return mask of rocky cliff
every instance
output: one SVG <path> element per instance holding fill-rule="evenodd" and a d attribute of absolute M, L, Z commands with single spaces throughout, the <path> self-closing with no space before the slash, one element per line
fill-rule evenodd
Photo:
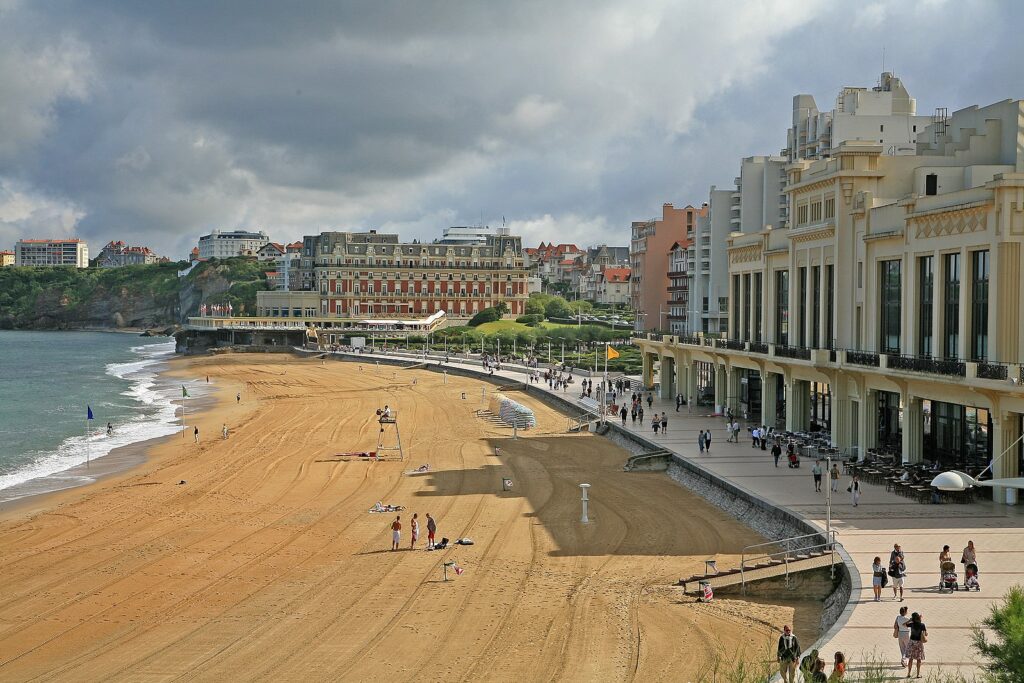
<path fill-rule="evenodd" d="M 164 328 L 182 323 L 190 315 L 196 315 L 201 304 L 233 304 L 236 314 L 254 310 L 256 291 L 267 288 L 262 265 L 251 259 L 238 258 L 201 263 L 184 276 L 178 275 L 187 265 L 182 263 L 159 264 L 111 269 L 33 268 L 0 268 L 0 329 L 66 329 L 89 328 Z"/>

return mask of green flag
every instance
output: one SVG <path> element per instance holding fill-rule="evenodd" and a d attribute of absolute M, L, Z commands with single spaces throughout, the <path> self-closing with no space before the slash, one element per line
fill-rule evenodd
<path fill-rule="evenodd" d="M 182 387 L 182 394 L 183 398 L 185 398 L 189 397 L 187 390 L 183 384 Z"/>

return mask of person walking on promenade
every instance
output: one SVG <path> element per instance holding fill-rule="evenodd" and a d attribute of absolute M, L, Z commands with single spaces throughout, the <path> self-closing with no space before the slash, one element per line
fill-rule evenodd
<path fill-rule="evenodd" d="M 905 599 L 903 594 L 906 569 L 902 551 L 895 549 L 890 556 L 890 562 L 888 570 L 888 576 L 892 578 L 892 584 L 894 599 L 898 599 L 901 603 Z"/>
<path fill-rule="evenodd" d="M 812 677 L 817 663 L 819 659 L 819 650 L 815 649 L 812 649 L 809 654 L 805 655 L 802 659 L 799 666 L 799 673 L 801 674 L 803 681 L 808 682 L 813 681 Z"/>
<path fill-rule="evenodd" d="M 950 550 L 950 546 L 944 545 L 942 550 L 939 555 L 938 560 L 940 569 L 939 574 L 940 579 L 939 582 L 939 586 L 942 587 L 942 564 L 945 562 L 952 562 Z"/>
<path fill-rule="evenodd" d="M 683 399 L 682 394 L 677 394 L 676 399 L 676 412 L 679 412 L 681 406 L 683 402 Z"/>
<path fill-rule="evenodd" d="M 667 433 L 667 420 L 666 413 L 662 411 L 661 416 L 661 430 L 663 435 Z"/>
<path fill-rule="evenodd" d="M 759 445 L 760 435 L 760 429 L 756 426 L 751 430 L 752 444 L 752 448 L 756 449 Z"/>
<path fill-rule="evenodd" d="M 655 435 L 657 435 L 659 431 L 660 422 L 660 418 L 656 412 L 652 418 L 651 422 L 653 429 Z"/>
<path fill-rule="evenodd" d="M 688 407 L 688 414 L 692 415 L 693 409 L 693 399 L 692 395 L 688 397 L 687 405 Z"/>
<path fill-rule="evenodd" d="M 964 570 L 966 574 L 966 566 L 969 564 L 975 564 L 977 567 L 976 551 L 973 540 L 969 540 L 967 545 L 963 550 L 961 560 L 961 562 L 964 566 Z"/>
<path fill-rule="evenodd" d="M 400 515 L 396 515 L 395 520 L 391 523 L 392 539 L 392 551 L 398 550 L 399 548 L 402 525 L 400 521 Z"/>
<path fill-rule="evenodd" d="M 894 623 L 893 637 L 897 639 L 901 657 L 901 667 L 907 666 L 907 650 L 909 646 L 910 630 L 910 619 L 907 615 L 908 607 L 904 605 L 900 609 Z"/>
<path fill-rule="evenodd" d="M 839 484 L 840 474 L 837 463 L 833 463 L 832 469 L 829 474 L 831 482 L 831 492 L 834 493 L 838 492 L 839 488 Z"/>
<path fill-rule="evenodd" d="M 647 401 L 648 409 L 652 408 L 653 398 L 652 393 L 648 392 L 646 400 Z"/>
<path fill-rule="evenodd" d="M 797 637 L 793 634 L 789 625 L 783 626 L 783 632 L 779 639 L 777 649 L 777 658 L 781 680 L 785 683 L 796 683 L 796 670 L 800 652 L 800 647 Z"/>
<path fill-rule="evenodd" d="M 641 426 L 643 425 L 644 419 L 644 411 L 642 403 L 640 403 L 638 409 L 638 418 Z"/>
<path fill-rule="evenodd" d="M 774 461 L 774 465 L 777 469 L 779 462 L 782 453 L 782 449 L 781 445 L 777 439 L 773 446 L 771 451 Z"/>
<path fill-rule="evenodd" d="M 419 529 L 418 514 L 414 513 L 410 523 L 410 531 L 411 539 L 410 550 L 415 549 L 419 536 Z"/>
<path fill-rule="evenodd" d="M 761 425 L 760 432 L 760 449 L 764 452 L 767 448 L 767 444 L 769 436 L 769 431 L 765 425 Z"/>
<path fill-rule="evenodd" d="M 199 445 L 199 431 L 198 426 L 195 426 L 194 431 L 194 442 Z"/>
<path fill-rule="evenodd" d="M 635 402 L 630 412 L 631 418 L 631 420 L 634 425 L 634 427 L 637 420 L 637 408 Z"/>
<path fill-rule="evenodd" d="M 881 558 L 877 556 L 873 559 L 872 568 L 872 588 L 875 602 L 881 602 L 881 592 L 886 574 L 885 569 L 881 562 Z"/>
<path fill-rule="evenodd" d="M 821 460 L 816 460 L 811 470 L 814 482 L 815 492 L 821 493 L 822 473 Z"/>
<path fill-rule="evenodd" d="M 436 523 L 429 513 L 426 514 L 427 522 L 427 530 L 428 538 L 427 545 L 428 549 L 433 549 L 435 544 Z"/>
<path fill-rule="evenodd" d="M 911 620 L 909 625 L 910 633 L 907 651 L 907 677 L 910 677 L 914 662 L 916 659 L 917 665 L 916 677 L 920 678 L 921 663 L 925 660 L 925 652 L 924 645 L 927 641 L 927 629 L 919 613 L 915 612 L 911 616 Z"/>
<path fill-rule="evenodd" d="M 859 480 L 857 475 L 853 475 L 851 483 L 847 491 L 851 493 L 852 504 L 855 508 L 858 506 L 861 493 Z"/>
<path fill-rule="evenodd" d="M 711 444 L 712 440 L 712 434 L 710 429 L 705 431 L 705 450 L 710 453 Z"/>
<path fill-rule="evenodd" d="M 627 409 L 623 403 L 623 405 L 620 410 L 620 415 L 623 428 L 626 426 L 627 413 Z"/>
<path fill-rule="evenodd" d="M 698 438 L 699 453 L 703 454 L 705 450 L 705 435 L 703 430 L 700 431 Z"/>

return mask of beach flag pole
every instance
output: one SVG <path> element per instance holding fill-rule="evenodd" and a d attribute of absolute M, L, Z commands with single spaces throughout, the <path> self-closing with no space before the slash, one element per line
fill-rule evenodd
<path fill-rule="evenodd" d="M 188 392 L 184 385 L 182 385 L 182 420 L 181 418 L 182 426 L 182 437 L 184 440 L 185 436 L 186 426 L 185 422 L 186 418 L 186 400 L 189 396 Z"/>
<path fill-rule="evenodd" d="M 87 405 L 87 415 L 85 432 L 85 438 L 87 457 L 87 470 L 90 466 L 91 462 L 91 448 L 89 443 L 90 429 L 90 421 L 94 419 L 93 413 L 90 406 Z"/>

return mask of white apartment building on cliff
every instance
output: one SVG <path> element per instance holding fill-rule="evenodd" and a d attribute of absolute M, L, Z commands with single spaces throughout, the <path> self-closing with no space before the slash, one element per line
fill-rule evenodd
<path fill-rule="evenodd" d="M 678 389 L 697 396 L 698 375 L 713 378 L 716 408 L 750 412 L 765 424 L 795 431 L 826 431 L 837 446 L 858 451 L 886 445 L 907 462 L 931 460 L 977 473 L 993 460 L 995 478 L 1018 476 L 1024 457 L 1020 439 L 1024 412 L 1022 270 L 1024 266 L 1024 102 L 1007 100 L 984 107 L 969 107 L 919 130 L 914 155 L 890 155 L 878 141 L 847 141 L 830 150 L 828 158 L 796 161 L 788 166 L 787 203 L 794 208 L 790 228 L 733 233 L 728 242 L 730 302 L 728 339 L 676 337 L 640 338 L 646 382 L 653 381 L 653 367 L 660 361 L 661 394 L 669 397 Z M 997 500 L 1015 500 L 1014 490 L 995 490 Z"/>
<path fill-rule="evenodd" d="M 16 266 L 72 266 L 78 268 L 87 268 L 89 264 L 89 255 L 88 246 L 85 241 L 75 238 L 68 239 L 24 239 L 16 242 L 14 253 Z"/>

